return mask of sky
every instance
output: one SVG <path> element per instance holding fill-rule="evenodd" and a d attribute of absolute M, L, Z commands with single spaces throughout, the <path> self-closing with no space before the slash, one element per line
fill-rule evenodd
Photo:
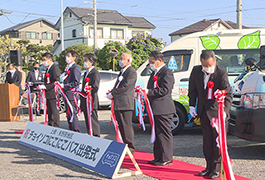
<path fill-rule="evenodd" d="M 136 16 L 144 17 L 149 21 L 156 26 L 152 33 L 154 37 L 162 39 L 169 44 L 170 40 L 169 34 L 204 19 L 216 19 L 221 18 L 224 20 L 228 20 L 236 22 L 236 6 L 237 0 L 110 0 L 97 0 L 97 9 L 101 9 L 116 10 L 126 16 Z M 0 31 L 15 25 L 21 23 L 40 18 L 44 18 L 55 24 L 60 16 L 61 0 L 0 0 L 0 9 L 11 11 L 13 13 L 0 16 Z M 243 8 L 242 19 L 243 25 L 251 27 L 261 27 L 265 28 L 265 5 L 264 0 L 242 0 L 242 10 Z M 91 8 L 93 0 L 63 0 L 64 9 L 68 6 Z"/>

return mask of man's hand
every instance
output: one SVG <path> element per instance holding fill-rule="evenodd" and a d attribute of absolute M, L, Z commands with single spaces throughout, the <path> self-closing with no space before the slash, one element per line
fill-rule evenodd
<path fill-rule="evenodd" d="M 111 100 L 113 99 L 113 97 L 111 93 L 108 93 L 107 96 L 108 99 Z"/>
<path fill-rule="evenodd" d="M 37 88 L 39 90 L 46 89 L 46 86 L 44 85 L 38 85 Z"/>
<path fill-rule="evenodd" d="M 191 106 L 188 108 L 190 108 L 190 112 L 189 110 L 190 115 L 194 118 L 197 116 L 197 111 L 196 113 L 195 107 Z"/>

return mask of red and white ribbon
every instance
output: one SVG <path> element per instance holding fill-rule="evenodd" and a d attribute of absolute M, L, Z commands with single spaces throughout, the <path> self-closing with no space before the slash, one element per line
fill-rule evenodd
<path fill-rule="evenodd" d="M 85 98 L 86 98 L 86 103 L 87 117 L 88 123 L 87 121 L 89 128 L 88 126 L 89 130 L 89 135 L 93 136 L 93 132 L 92 125 L 91 116 L 93 109 L 93 99 L 90 93 L 91 88 L 92 89 L 89 85 L 88 82 L 87 82 L 84 89 L 85 91 L 85 93 L 82 93 L 80 89 L 74 88 L 71 89 L 72 93 L 77 95 L 78 94 Z M 77 109 L 80 109 L 81 112 L 81 109 L 76 102 Z"/>
<path fill-rule="evenodd" d="M 158 88 L 159 88 L 158 81 L 157 83 L 158 79 L 158 76 L 153 76 L 154 86 L 153 84 L 153 89 Z"/>
<path fill-rule="evenodd" d="M 118 126 L 119 126 L 115 117 L 114 108 L 114 99 L 112 99 L 111 102 L 111 120 L 110 124 L 114 123 L 113 124 L 116 132 L 116 141 L 122 143 L 123 143 L 123 140 Z M 108 94 L 112 92 L 108 91 L 106 94 L 108 95 Z M 117 89 L 117 86 L 116 87 Z"/>
<path fill-rule="evenodd" d="M 69 115 L 69 108 L 72 114 L 71 118 L 69 122 L 72 123 L 73 121 L 73 108 L 69 100 L 65 94 L 62 87 L 61 87 L 60 83 L 56 81 L 55 83 L 54 81 L 54 88 L 56 99 L 56 103 L 58 111 L 59 109 L 59 104 L 60 106 L 59 97 L 59 89 L 61 93 L 65 99 L 68 106 L 67 107 L 67 118 Z"/>
<path fill-rule="evenodd" d="M 135 89 L 136 94 L 137 93 L 136 97 L 138 101 L 138 103 L 140 98 L 140 101 L 142 101 L 142 99 L 144 99 L 146 107 L 147 112 L 149 119 L 152 131 L 151 129 L 151 137 L 150 142 L 153 143 L 155 142 L 155 126 L 153 113 L 151 107 L 146 93 L 144 89 L 143 89 L 139 86 L 138 85 Z M 139 110 L 141 110 L 140 106 L 139 108 L 138 106 L 138 110 L 140 116 L 142 116 L 143 112 Z M 140 118 L 139 120 L 140 125 L 142 123 L 144 128 L 144 124 L 143 117 L 142 120 Z M 138 104 L 139 106 L 139 102 Z M 141 102 L 140 103 L 142 104 Z"/>
<path fill-rule="evenodd" d="M 213 92 L 214 82 L 212 81 L 208 81 L 207 85 L 208 89 L 207 94 L 207 99 L 213 99 Z"/>
<path fill-rule="evenodd" d="M 119 76 L 118 78 L 118 82 L 116 86 L 116 89 L 120 87 L 119 86 L 122 80 L 123 80 L 123 76 Z"/>
<path fill-rule="evenodd" d="M 31 94 L 30 89 L 30 85 L 27 81 L 27 83 L 25 83 L 25 87 L 27 90 L 27 96 L 29 109 L 29 113 L 30 121 L 33 122 L 33 110 L 32 105 Z"/>
<path fill-rule="evenodd" d="M 47 84 L 51 83 L 50 78 L 50 74 L 48 73 L 45 74 L 46 78 L 46 82 Z"/>
<path fill-rule="evenodd" d="M 218 102 L 218 118 L 213 118 L 211 122 L 212 127 L 215 128 L 218 134 L 217 141 L 217 143 L 219 147 L 222 161 L 225 173 L 226 179 L 229 180 L 235 180 L 234 174 L 232 170 L 232 163 L 229 156 L 227 149 L 228 149 L 227 145 L 226 132 L 224 109 L 224 100 L 226 96 L 226 91 L 224 90 L 216 90 L 214 94 L 215 97 L 217 102 Z"/>
<path fill-rule="evenodd" d="M 79 92 L 81 92 L 79 89 L 75 88 L 70 88 L 73 96 L 73 101 L 74 99 L 75 106 L 77 110 L 77 114 L 78 116 L 82 115 L 82 111 L 78 104 L 78 100 L 77 95 L 78 97 Z"/>
<path fill-rule="evenodd" d="M 44 125 L 47 125 L 47 108 L 46 97 L 46 93 L 45 89 L 41 89 L 37 91 L 37 109 L 38 113 L 40 110 L 40 106 L 39 104 L 41 103 L 42 108 L 44 112 Z M 41 100 L 41 102 L 39 102 L 39 96 Z M 38 87 L 37 89 L 39 89 Z M 39 88 L 39 85 L 38 86 Z M 40 94 L 42 95 L 39 95 Z"/>

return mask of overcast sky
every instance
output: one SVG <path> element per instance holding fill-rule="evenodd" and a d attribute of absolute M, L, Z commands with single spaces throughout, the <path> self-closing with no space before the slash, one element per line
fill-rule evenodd
<path fill-rule="evenodd" d="M 103 9 L 116 10 L 122 14 L 128 16 L 140 16 L 144 17 L 156 26 L 156 28 L 153 32 L 154 37 L 161 38 L 166 42 L 170 42 L 169 34 L 184 27 L 205 19 L 214 19 L 221 18 L 224 20 L 228 20 L 236 22 L 236 6 L 237 0 L 110 0 L 97 0 L 97 9 Z M 13 13 L 0 16 L 0 31 L 20 23 L 43 17 L 53 23 L 56 23 L 60 15 L 60 0 L 0 0 L 0 9 L 12 11 Z M 251 27 L 265 27 L 265 0 L 243 0 L 243 25 Z M 63 3 L 64 7 L 69 6 L 92 8 L 92 4 L 84 3 L 84 0 L 64 0 Z M 93 2 L 93 0 L 89 0 L 85 2 Z"/>

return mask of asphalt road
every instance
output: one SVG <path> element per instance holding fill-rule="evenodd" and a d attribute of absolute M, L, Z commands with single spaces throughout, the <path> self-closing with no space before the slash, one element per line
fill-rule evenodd
<path fill-rule="evenodd" d="M 27 124 L 27 119 L 12 122 L 0 122 L 0 179 L 6 180 L 27 179 L 57 179 L 55 180 L 72 179 L 78 180 L 85 179 L 106 179 L 106 177 L 49 155 L 24 146 L 19 144 L 18 141 L 21 135 L 13 132 L 16 130 L 20 130 L 25 128 Z M 229 153 L 234 165 L 233 169 L 235 174 L 257 180 L 262 180 L 265 176 L 265 143 L 259 143 L 242 140 L 232 135 L 228 135 L 228 141 Z M 195 128 L 185 127 L 183 131 L 178 135 L 174 137 L 174 159 L 180 160 L 198 165 L 205 166 L 205 162 L 202 151 L 202 132 L 200 128 Z M 134 124 L 135 138 L 136 148 L 139 150 L 152 153 L 152 146 L 150 143 L 150 126 L 147 125 L 147 129 L 144 133 L 141 129 L 139 129 L 137 124 Z M 99 110 L 99 117 L 101 128 L 101 138 L 115 140 L 115 132 L 113 127 L 110 123 L 110 110 Z M 155 178 L 144 175 L 139 175 L 120 179 L 132 180 L 135 179 L 143 179 L 147 180 Z M 61 128 L 68 129 L 65 114 L 60 115 L 61 121 Z M 84 117 L 81 115 L 80 120 L 81 133 L 86 133 L 85 126 Z M 43 123 L 43 116 L 37 118 L 36 123 Z M 120 172 L 130 171 L 128 169 L 122 168 Z"/>

